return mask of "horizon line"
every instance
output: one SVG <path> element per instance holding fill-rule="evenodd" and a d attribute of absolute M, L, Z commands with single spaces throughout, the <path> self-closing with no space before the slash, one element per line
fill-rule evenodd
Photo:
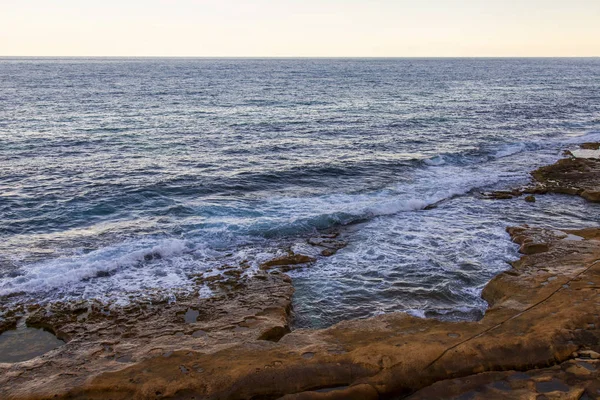
<path fill-rule="evenodd" d="M 288 56 L 263 56 L 259 55 L 255 56 L 207 56 L 185 55 L 89 55 L 0 55 L 0 58 L 156 58 L 219 59 L 478 59 L 504 59 L 511 58 L 515 59 L 519 58 L 523 59 L 550 58 L 600 58 L 600 55 L 590 55 L 580 56 L 576 55 L 570 56 L 555 56 L 551 55 L 537 56 L 475 56 L 401 56 L 296 56 L 292 55 Z"/>

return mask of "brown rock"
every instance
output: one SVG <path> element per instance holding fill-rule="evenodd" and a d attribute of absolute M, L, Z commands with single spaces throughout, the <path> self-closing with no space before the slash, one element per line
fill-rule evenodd
<path fill-rule="evenodd" d="M 491 305 L 482 320 L 475 322 L 449 322 L 418 318 L 402 313 L 394 313 L 361 320 L 347 321 L 322 330 L 299 329 L 286 334 L 293 288 L 284 274 L 261 274 L 263 279 L 247 278 L 242 288 L 212 299 L 183 298 L 174 303 L 149 304 L 127 309 L 103 309 L 101 304 L 92 304 L 87 322 L 78 321 L 66 310 L 49 315 L 37 315 L 38 320 L 66 333 L 70 341 L 48 355 L 20 364 L 0 366 L 0 384 L 7 399 L 50 398 L 92 399 L 171 398 L 235 399 L 288 397 L 302 399 L 401 397 L 414 393 L 414 398 L 452 397 L 454 393 L 479 398 L 535 398 L 532 393 L 557 393 L 565 398 L 599 390 L 595 360 L 571 360 L 572 354 L 582 348 L 600 351 L 600 307 L 596 300 L 600 295 L 600 241 L 595 239 L 565 240 L 566 232 L 522 226 L 508 229 L 516 243 L 545 243 L 548 251 L 523 256 L 512 270 L 498 275 L 485 287 L 482 296 Z M 194 323 L 185 324 L 180 316 L 190 306 L 199 313 Z M 574 363 L 590 371 L 588 375 L 566 372 Z"/>
<path fill-rule="evenodd" d="M 297 394 L 293 394 L 284 396 L 279 400 L 371 400 L 375 400 L 379 399 L 379 395 L 377 391 L 373 386 L 366 384 L 358 384 L 353 386 L 336 388 L 325 389 L 321 392 L 311 391 L 304 392 Z"/>
<path fill-rule="evenodd" d="M 600 160 L 589 158 L 568 158 L 560 160 L 556 163 L 548 166 L 542 167 L 532 172 L 532 176 L 549 192 L 576 195 L 580 195 L 590 201 L 596 202 L 600 202 Z"/>
<path fill-rule="evenodd" d="M 525 254 L 536 254 L 546 252 L 549 250 L 549 245 L 546 243 L 527 242 L 522 244 L 519 250 L 520 253 Z"/>
<path fill-rule="evenodd" d="M 337 250 L 335 249 L 325 248 L 325 249 L 321 251 L 321 255 L 327 257 L 329 257 L 335 254 L 336 254 Z"/>
<path fill-rule="evenodd" d="M 600 202 L 600 190 L 585 190 L 581 193 L 581 197 L 582 197 L 591 202 Z"/>
<path fill-rule="evenodd" d="M 483 193 L 483 196 L 486 198 L 498 200 L 510 199 L 521 196 L 524 192 L 520 189 L 514 189 L 510 191 L 495 191 L 491 192 Z"/>
<path fill-rule="evenodd" d="M 276 267 L 283 266 L 287 266 L 312 263 L 316 261 L 316 259 L 312 257 L 306 255 L 298 254 L 291 253 L 291 254 L 275 258 L 261 264 L 259 269 L 266 270 Z"/>
<path fill-rule="evenodd" d="M 325 248 L 337 250 L 347 246 L 347 242 L 344 241 L 327 238 L 319 237 L 321 238 L 309 238 L 308 243 L 314 246 L 325 247 Z"/>
<path fill-rule="evenodd" d="M 541 195 L 546 194 L 548 193 L 548 189 L 543 186 L 538 184 L 534 186 L 525 188 L 523 191 L 523 193 L 531 194 L 535 195 L 537 194 Z"/>
<path fill-rule="evenodd" d="M 524 200 L 527 202 L 532 202 L 530 203 L 536 202 L 536 200 L 535 196 L 531 195 L 529 195 L 524 198 Z"/>
<path fill-rule="evenodd" d="M 600 148 L 600 143 L 596 142 L 588 142 L 586 143 L 582 143 L 580 146 L 581 149 L 590 150 L 599 150 Z"/>
<path fill-rule="evenodd" d="M 592 375 L 592 372 L 588 369 L 582 366 L 577 364 L 572 364 L 574 365 L 571 365 L 565 369 L 565 372 L 569 373 L 573 375 L 583 376 L 587 376 Z"/>
<path fill-rule="evenodd" d="M 574 364 L 570 361 L 560 364 L 560 368 L 545 368 L 530 370 L 525 373 L 517 371 L 489 372 L 441 381 L 419 391 L 408 397 L 409 400 L 442 399 L 456 399 L 461 398 L 479 400 L 544 399 L 581 399 L 585 392 L 589 398 L 595 398 L 595 387 L 597 383 L 598 375 Z"/>
<path fill-rule="evenodd" d="M 585 358 L 596 359 L 600 359 L 600 353 L 590 350 L 582 350 L 578 352 L 578 355 Z"/>

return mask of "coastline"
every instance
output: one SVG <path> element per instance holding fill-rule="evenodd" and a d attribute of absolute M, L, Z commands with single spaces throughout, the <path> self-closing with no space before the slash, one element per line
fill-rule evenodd
<path fill-rule="evenodd" d="M 563 231 L 524 226 L 507 228 L 513 240 L 521 246 L 522 258 L 486 285 L 482 296 L 490 305 L 482 320 L 474 322 L 447 322 L 396 313 L 339 323 L 329 328 L 289 330 L 291 300 L 294 288 L 290 279 L 278 270 L 262 272 L 252 277 L 242 276 L 232 267 L 225 280 L 211 283 L 218 293 L 219 286 L 233 289 L 208 300 L 190 296 L 173 303 L 159 303 L 107 312 L 100 304 L 58 304 L 51 309 L 28 308 L 27 325 L 50 330 L 68 343 L 40 357 L 15 364 L 0 364 L 0 386 L 7 388 L 6 399 L 63 398 L 196 398 L 235 399 L 258 398 L 315 399 L 360 398 L 432 398 L 470 393 L 476 398 L 516 398 L 538 394 L 578 398 L 584 393 L 599 390 L 596 352 L 600 352 L 600 316 L 600 228 Z M 538 185 L 517 192 L 536 194 L 552 192 L 580 195 L 590 201 L 598 201 L 600 160 L 568 158 L 533 172 Z M 18 321 L 18 314 L 0 329 L 10 328 Z M 291 266 L 280 260 L 272 266 Z M 198 276 L 198 287 L 207 280 Z"/>

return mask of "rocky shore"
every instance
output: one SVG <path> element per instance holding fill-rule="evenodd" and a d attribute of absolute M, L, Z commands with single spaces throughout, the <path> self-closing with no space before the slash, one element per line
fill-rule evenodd
<path fill-rule="evenodd" d="M 521 226 L 506 229 L 524 256 L 486 285 L 482 295 L 490 306 L 482 320 L 474 322 L 449 322 L 418 318 L 399 312 L 366 319 L 347 321 L 322 330 L 289 329 L 293 284 L 284 272 L 315 260 L 297 253 L 265 263 L 256 275 L 243 274 L 244 267 L 224 267 L 219 279 L 198 275 L 198 288 L 209 283 L 216 296 L 204 300 L 196 294 L 180 298 L 175 302 L 159 301 L 108 310 L 100 303 L 55 304 L 49 307 L 27 306 L 5 315 L 0 331 L 12 328 L 24 317 L 28 326 L 46 328 L 67 343 L 32 360 L 0 365 L 0 399 L 42 399 L 49 398 L 94 399 L 362 399 L 395 398 L 424 399 L 447 398 L 482 399 L 587 399 L 600 398 L 600 227 L 568 230 Z M 590 201 L 600 201 L 600 159 L 582 158 L 575 155 L 533 172 L 535 185 L 515 191 L 515 195 L 554 192 L 580 195 Z M 326 255 L 344 246 L 332 235 L 312 240 Z"/>

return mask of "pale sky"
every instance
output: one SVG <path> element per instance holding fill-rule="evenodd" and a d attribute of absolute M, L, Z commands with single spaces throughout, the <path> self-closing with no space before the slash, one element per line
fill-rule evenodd
<path fill-rule="evenodd" d="M 600 56 L 600 0 L 314 0 L 8 0 L 0 0 L 0 56 L 149 56 L 258 57 L 329 57 L 514 56 Z"/>

